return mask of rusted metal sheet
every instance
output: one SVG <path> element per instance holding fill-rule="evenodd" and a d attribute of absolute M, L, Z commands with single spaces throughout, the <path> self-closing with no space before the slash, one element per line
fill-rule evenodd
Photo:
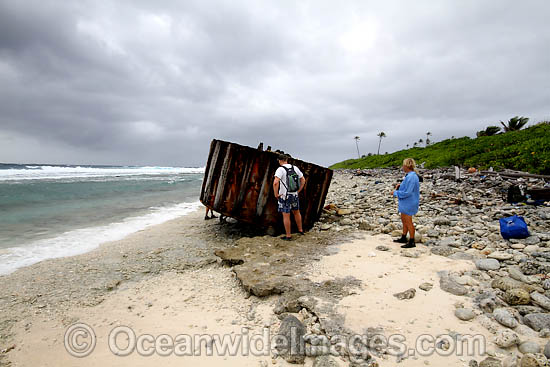
<path fill-rule="evenodd" d="M 212 140 L 200 197 L 200 201 L 206 206 L 224 215 L 245 222 L 265 227 L 280 227 L 282 223 L 282 218 L 277 209 L 277 200 L 273 193 L 273 181 L 275 172 L 279 165 L 277 159 L 278 153 L 269 151 L 262 151 L 262 144 L 257 149 L 237 144 L 219 140 Z M 289 163 L 298 167 L 303 173 L 306 179 L 306 185 L 299 195 L 300 205 L 304 228 L 309 229 L 320 216 L 333 174 L 332 170 L 314 164 L 291 158 Z"/>

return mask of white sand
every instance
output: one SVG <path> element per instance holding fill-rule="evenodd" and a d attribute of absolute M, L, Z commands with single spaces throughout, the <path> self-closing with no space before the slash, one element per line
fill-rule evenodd
<path fill-rule="evenodd" d="M 423 334 L 433 335 L 446 334 L 452 331 L 465 335 L 481 334 L 490 342 L 490 333 L 475 321 L 467 322 L 461 321 L 454 316 L 455 303 L 460 302 L 468 306 L 469 298 L 456 296 L 440 290 L 437 272 L 441 270 L 456 271 L 474 269 L 472 261 L 458 261 L 431 254 L 425 246 L 420 245 L 414 250 L 422 253 L 419 258 L 401 257 L 399 244 L 393 243 L 389 236 L 381 235 L 340 245 L 340 252 L 336 255 L 322 258 L 311 275 L 314 279 L 329 279 L 335 277 L 354 276 L 362 281 L 363 289 L 354 294 L 343 299 L 338 306 L 338 311 L 345 316 L 346 326 L 358 334 L 364 334 L 367 327 L 382 327 L 386 336 L 400 334 L 406 337 L 407 348 L 414 348 L 417 337 Z M 403 361 L 398 365 L 408 367 L 432 365 L 437 366 L 464 366 L 472 359 L 480 360 L 480 356 L 440 356 L 435 353 L 428 357 L 415 355 Z M 392 295 L 410 288 L 416 288 L 416 295 L 413 299 L 400 300 Z M 396 360 L 395 356 L 386 356 L 388 359 L 377 358 L 381 367 L 395 366 Z M 433 283 L 434 287 L 428 292 L 419 289 L 418 285 L 425 282 Z M 392 250 L 385 252 L 375 250 L 377 245 L 388 245 Z M 430 345 L 425 342 L 426 351 Z"/>

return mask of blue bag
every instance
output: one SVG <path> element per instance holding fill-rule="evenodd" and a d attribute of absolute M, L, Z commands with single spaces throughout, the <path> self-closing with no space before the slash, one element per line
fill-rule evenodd
<path fill-rule="evenodd" d="M 526 238 L 530 236 L 527 225 L 523 217 L 515 216 L 504 218 L 499 219 L 501 235 L 504 239 L 508 239 L 512 238 L 519 239 Z"/>

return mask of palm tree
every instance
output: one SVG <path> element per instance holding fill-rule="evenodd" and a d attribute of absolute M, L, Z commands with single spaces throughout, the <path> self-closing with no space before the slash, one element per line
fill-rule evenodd
<path fill-rule="evenodd" d="M 431 142 L 431 141 L 428 137 L 425 142 L 426 144 L 427 147 Z"/>
<path fill-rule="evenodd" d="M 407 149 L 409 148 L 410 144 L 408 144 L 406 145 Z"/>
<path fill-rule="evenodd" d="M 497 134 L 500 132 L 501 128 L 497 126 L 489 126 L 484 130 L 478 131 L 476 134 L 477 137 L 486 136 L 492 136 Z"/>
<path fill-rule="evenodd" d="M 507 124 L 506 124 L 502 121 L 500 121 L 504 128 L 504 132 L 514 131 L 521 130 L 527 123 L 529 119 L 530 118 L 524 117 L 515 116 L 509 120 Z"/>
<path fill-rule="evenodd" d="M 431 132 L 427 132 L 426 135 L 427 136 L 426 141 L 426 146 L 430 144 L 430 141 L 429 136 L 433 135 L 432 134 Z"/>
<path fill-rule="evenodd" d="M 419 143 L 415 142 L 414 141 L 413 147 L 417 147 L 417 144 Z"/>
<path fill-rule="evenodd" d="M 423 142 L 423 140 L 421 137 L 418 142 L 420 144 L 424 143 Z"/>
<path fill-rule="evenodd" d="M 378 153 L 377 153 L 379 156 L 380 147 L 382 138 L 386 137 L 386 134 L 384 132 L 380 132 L 380 133 L 376 135 L 379 137 L 379 142 Z"/>
<path fill-rule="evenodd" d="M 358 158 L 361 158 L 359 151 L 358 144 L 358 140 L 359 142 L 360 138 L 359 136 L 355 136 L 354 138 L 356 143 L 357 152 L 358 154 Z"/>

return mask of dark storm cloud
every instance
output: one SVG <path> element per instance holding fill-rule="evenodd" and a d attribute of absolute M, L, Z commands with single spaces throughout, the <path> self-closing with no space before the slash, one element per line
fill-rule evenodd
<path fill-rule="evenodd" d="M 550 4 L 540 1 L 513 2 L 509 1 L 420 1 L 414 2 L 342 1 L 265 2 L 251 1 L 146 1 L 80 2 L 13 0 L 0 0 L 0 161 L 186 165 L 203 165 L 211 138 L 220 138 L 254 146 L 260 141 L 317 163 L 328 164 L 356 155 L 353 136 L 361 135 L 360 152 L 376 152 L 379 130 L 389 135 L 383 140 L 381 152 L 400 149 L 432 132 L 432 140 L 473 134 L 478 130 L 518 114 L 548 120 L 550 66 L 550 29 L 546 20 Z"/>

